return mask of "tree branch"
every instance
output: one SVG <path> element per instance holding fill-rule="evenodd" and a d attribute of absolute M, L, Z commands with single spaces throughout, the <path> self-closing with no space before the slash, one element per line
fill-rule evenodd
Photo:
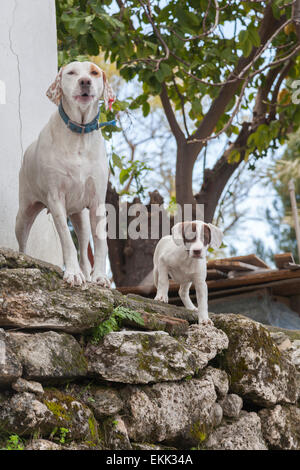
<path fill-rule="evenodd" d="M 298 39 L 300 42 L 300 0 L 295 0 L 292 10 L 292 18 L 295 25 L 296 31 L 297 37 L 298 35 Z"/>
<path fill-rule="evenodd" d="M 192 159 L 195 161 L 204 144 L 203 139 L 204 139 L 210 136 L 218 121 L 225 111 L 227 105 L 235 94 L 241 80 L 230 81 L 240 76 L 241 72 L 245 71 L 254 58 L 257 54 L 257 48 L 253 48 L 251 53 L 247 58 L 241 57 L 234 72 L 230 76 L 227 83 L 221 88 L 219 94 L 212 104 L 197 130 L 193 136 L 194 143 L 192 145 L 194 148 L 192 154 Z M 273 15 L 271 4 L 269 4 L 266 8 L 264 17 L 261 24 L 259 32 L 261 39 L 262 49 L 282 24 L 284 20 L 276 20 Z"/>
<path fill-rule="evenodd" d="M 184 105 L 185 105 L 184 101 L 184 97 L 180 92 L 176 83 L 175 77 L 173 76 L 172 78 L 175 89 L 177 94 L 179 98 L 180 99 L 183 116 L 184 126 L 188 137 L 190 136 L 189 131 L 187 126 L 185 110 Z"/>
<path fill-rule="evenodd" d="M 276 115 L 276 108 L 279 90 L 281 85 L 283 81 L 286 77 L 289 70 L 292 66 L 293 65 L 293 61 L 291 58 L 285 65 L 282 69 L 275 86 L 272 94 L 271 105 L 270 103 L 271 109 L 271 110 L 269 114 L 268 120 L 274 120 Z"/>
<path fill-rule="evenodd" d="M 162 90 L 160 94 L 160 98 L 167 118 L 169 124 L 172 132 L 174 135 L 176 139 L 177 143 L 181 143 L 185 141 L 185 136 L 179 125 L 177 121 L 172 107 L 168 96 L 167 89 L 167 88 L 164 82 L 162 85 Z"/>

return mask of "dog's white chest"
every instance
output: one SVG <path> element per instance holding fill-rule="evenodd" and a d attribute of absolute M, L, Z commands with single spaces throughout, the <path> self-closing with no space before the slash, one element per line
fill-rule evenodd
<path fill-rule="evenodd" d="M 91 202 L 101 190 L 99 183 L 107 181 L 108 172 L 107 163 L 105 155 L 100 159 L 89 158 L 89 155 L 79 155 L 66 168 L 67 175 L 63 180 L 61 190 L 65 193 L 66 207 L 67 213 L 71 214 L 86 207 L 89 207 Z"/>
<path fill-rule="evenodd" d="M 179 283 L 186 282 L 192 282 L 195 276 L 203 275 L 204 279 L 206 278 L 205 260 L 185 260 L 181 265 L 175 264 L 170 263 L 168 267 L 168 272 L 170 276 L 174 281 Z M 204 266 L 202 266 L 203 264 L 204 262 Z"/>

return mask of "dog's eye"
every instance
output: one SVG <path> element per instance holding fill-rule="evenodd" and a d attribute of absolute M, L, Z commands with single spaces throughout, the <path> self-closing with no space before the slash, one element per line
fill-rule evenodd
<path fill-rule="evenodd" d="M 95 76 L 98 76 L 100 74 L 96 71 L 94 70 L 90 72 L 92 73 L 91 74 Z"/>
<path fill-rule="evenodd" d="M 70 71 L 69 70 L 68 75 L 72 75 L 76 73 L 74 71 Z"/>
<path fill-rule="evenodd" d="M 190 236 L 183 235 L 184 243 L 193 243 L 196 239 L 196 235 L 188 235 Z"/>

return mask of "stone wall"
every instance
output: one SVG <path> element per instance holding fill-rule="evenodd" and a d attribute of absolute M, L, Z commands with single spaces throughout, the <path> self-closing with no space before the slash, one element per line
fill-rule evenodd
<path fill-rule="evenodd" d="M 114 450 L 189 449 L 226 449 L 243 450 L 300 449 L 299 370 L 299 339 L 296 331 L 291 339 L 281 332 L 270 332 L 260 324 L 244 316 L 232 314 L 211 314 L 212 324 L 199 326 L 195 324 L 195 314 L 187 310 L 136 296 L 123 296 L 117 292 L 89 284 L 83 288 L 71 288 L 63 283 L 61 269 L 6 249 L 1 249 L 0 257 L 0 447 L 7 448 L 11 435 L 17 435 L 20 447 L 27 449 L 108 449 Z M 117 330 L 100 334 L 115 326 Z"/>

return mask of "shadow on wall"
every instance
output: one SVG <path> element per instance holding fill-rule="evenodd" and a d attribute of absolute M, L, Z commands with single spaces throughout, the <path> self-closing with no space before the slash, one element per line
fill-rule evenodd
<path fill-rule="evenodd" d="M 231 296 L 227 298 L 217 299 L 209 301 L 209 311 L 216 313 L 234 313 L 244 315 L 254 320 L 267 325 L 270 325 L 288 329 L 300 329 L 300 316 L 286 305 L 273 299 L 269 293 L 260 291 L 236 296 Z"/>

